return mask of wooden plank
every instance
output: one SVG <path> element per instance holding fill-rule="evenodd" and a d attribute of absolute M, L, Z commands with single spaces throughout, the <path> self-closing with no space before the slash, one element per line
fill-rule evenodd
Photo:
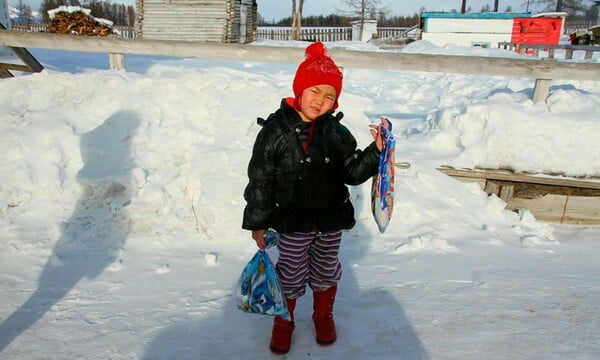
<path fill-rule="evenodd" d="M 600 197 L 590 197 L 570 196 L 567 203 L 565 214 L 564 223 L 591 224 L 600 224 Z"/>
<path fill-rule="evenodd" d="M 481 190 L 485 190 L 486 185 L 487 181 L 485 178 L 473 178 L 457 176 L 453 176 L 454 179 L 464 182 L 474 182 L 478 184 L 481 189 Z"/>
<path fill-rule="evenodd" d="M 125 69 L 125 54 L 119 53 L 110 53 L 109 56 L 109 60 L 110 68 L 113 69 Z"/>
<path fill-rule="evenodd" d="M 553 80 L 547 79 L 536 79 L 535 82 L 532 99 L 533 103 L 540 103 L 545 102 L 549 94 L 549 91 Z"/>
<path fill-rule="evenodd" d="M 505 202 L 506 202 L 508 207 L 512 206 L 511 205 L 514 193 L 514 186 L 512 185 L 502 185 L 500 191 L 500 198 Z"/>
<path fill-rule="evenodd" d="M 457 169 L 445 167 L 440 167 L 438 170 L 450 176 L 459 176 L 469 178 L 474 178 L 520 182 L 525 182 L 529 183 L 560 186 L 575 187 L 600 190 L 600 178 L 594 178 L 582 179 L 569 177 L 532 175 L 521 173 L 514 173 L 509 171 L 497 170 L 473 170 Z"/>
<path fill-rule="evenodd" d="M 589 51 L 589 50 L 585 52 L 584 60 L 585 59 L 587 60 L 592 59 L 593 55 L 593 51 Z"/>
<path fill-rule="evenodd" d="M 23 47 L 17 46 L 8 46 L 14 54 L 34 72 L 40 72 L 44 69 L 42 65 L 36 60 L 28 50 Z M 6 29 L 2 23 L 0 23 L 0 31 L 5 32 L 11 32 Z"/>
<path fill-rule="evenodd" d="M 528 199 L 514 198 L 509 209 L 513 210 L 520 209 L 528 209 L 534 216 L 538 220 L 568 224 L 585 225 L 591 225 L 600 224 L 600 197 L 584 197 L 572 196 L 570 197 L 562 195 L 549 194 L 539 199 Z"/>
<path fill-rule="evenodd" d="M 29 66 L 25 65 L 18 64 L 0 63 L 0 69 L 5 70 L 12 70 L 24 72 L 34 72 Z"/>
<path fill-rule="evenodd" d="M 600 63 L 580 63 L 535 59 L 517 59 L 444 55 L 353 51 L 334 48 L 330 50 L 331 56 L 342 66 L 360 68 L 453 73 L 476 75 L 552 79 L 600 81 Z M 295 63 L 304 56 L 304 49 L 233 44 L 181 41 L 166 41 L 143 39 L 132 39 L 85 37 L 58 34 L 40 33 L 28 33 L 0 30 L 0 45 L 11 46 L 25 46 L 34 48 L 59 49 L 73 51 L 179 56 L 183 57 L 196 57 L 220 60 L 273 62 L 280 63 Z"/>
<path fill-rule="evenodd" d="M 511 204 L 510 210 L 526 209 L 530 211 L 537 220 L 556 222 L 560 223 L 564 216 L 564 210 L 567 199 L 567 197 L 565 196 L 550 194 L 538 199 L 530 199 L 514 198 Z"/>
<path fill-rule="evenodd" d="M 487 181 L 485 186 L 484 191 L 488 193 L 489 194 L 494 194 L 499 195 L 500 191 L 500 185 L 498 182 L 494 181 Z"/>
<path fill-rule="evenodd" d="M 569 178 L 537 176 L 526 174 L 519 174 L 498 170 L 464 170 L 442 167 L 437 170 L 462 181 L 471 181 L 479 183 L 483 190 L 490 194 L 495 194 L 505 201 L 509 210 L 527 209 L 539 220 L 559 223 L 585 225 L 600 224 L 600 181 L 592 181 Z M 577 197 L 571 194 L 579 194 Z M 481 185 L 483 180 L 485 185 Z"/>
<path fill-rule="evenodd" d="M 0 78 L 10 78 L 15 76 L 9 71 L 5 69 L 0 69 Z"/>

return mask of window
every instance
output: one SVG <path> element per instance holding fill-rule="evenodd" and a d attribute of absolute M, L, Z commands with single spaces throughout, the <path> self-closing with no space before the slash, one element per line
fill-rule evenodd
<path fill-rule="evenodd" d="M 490 48 L 490 43 L 488 42 L 472 42 L 471 45 L 471 47 Z"/>

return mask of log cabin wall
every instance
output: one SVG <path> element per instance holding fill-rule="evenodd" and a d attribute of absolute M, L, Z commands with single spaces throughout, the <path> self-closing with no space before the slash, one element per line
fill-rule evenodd
<path fill-rule="evenodd" d="M 137 0 L 137 35 L 141 38 L 160 40 L 207 41 L 230 43 L 251 42 L 256 39 L 257 15 L 257 9 L 256 0 Z"/>

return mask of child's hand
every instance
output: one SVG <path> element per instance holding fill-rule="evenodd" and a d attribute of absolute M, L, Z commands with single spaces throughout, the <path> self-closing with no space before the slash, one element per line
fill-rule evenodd
<path fill-rule="evenodd" d="M 370 133 L 371 133 L 375 141 L 375 143 L 379 151 L 382 151 L 384 144 L 383 133 L 382 135 L 381 126 L 383 126 L 389 130 L 390 128 L 390 122 L 387 118 L 383 117 L 380 118 L 381 123 L 377 125 L 373 124 L 369 125 L 370 129 Z"/>
<path fill-rule="evenodd" d="M 256 241 L 258 248 L 262 250 L 266 249 L 266 243 L 264 237 L 264 236 L 266 232 L 265 228 L 260 230 L 252 230 L 252 238 Z"/>

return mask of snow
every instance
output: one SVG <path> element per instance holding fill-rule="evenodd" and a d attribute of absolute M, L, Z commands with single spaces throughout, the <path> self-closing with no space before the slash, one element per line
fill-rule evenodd
<path fill-rule="evenodd" d="M 87 15 L 90 15 L 91 11 L 90 9 L 85 8 L 78 6 L 68 6 L 62 5 L 54 9 L 48 10 L 47 12 L 51 20 L 55 17 L 57 13 L 65 12 L 68 13 L 74 13 L 81 12 Z"/>
<path fill-rule="evenodd" d="M 109 26 L 107 27 L 112 27 L 114 23 L 111 21 L 106 19 L 94 17 L 90 15 L 91 11 L 90 9 L 85 8 L 78 6 L 68 6 L 62 5 L 57 8 L 53 9 L 47 11 L 49 16 L 52 21 L 56 15 L 60 13 L 76 13 L 80 12 L 86 14 L 92 20 L 97 22 L 102 25 Z"/>
<path fill-rule="evenodd" d="M 553 81 L 547 103 L 531 103 L 533 79 L 346 68 L 340 107 L 361 148 L 371 142 L 367 126 L 385 115 L 393 121 L 397 142 L 396 159 L 412 166 L 397 171 L 396 208 L 386 232 L 380 235 L 369 209 L 370 182 L 351 189 L 358 225 L 345 233 L 341 254 L 344 271 L 335 307 L 339 338 L 335 344 L 323 348 L 314 341 L 310 292 L 298 301 L 292 350 L 285 356 L 273 356 L 268 349 L 272 317 L 243 313 L 235 305 L 234 287 L 243 267 L 257 249 L 248 232 L 241 229 L 246 167 L 257 131 L 256 117 L 267 117 L 290 92 L 296 64 L 248 63 L 165 57 L 127 56 L 128 71 L 108 69 L 108 55 L 30 49 L 46 68 L 42 73 L 2 80 L 0 90 L 0 206 L 0 358 L 5 359 L 229 359 L 241 358 L 334 359 L 596 359 L 600 357 L 600 314 L 599 227 L 558 225 L 536 221 L 529 211 L 509 212 L 500 198 L 486 196 L 477 185 L 458 182 L 434 169 L 442 164 L 460 167 L 509 167 L 519 171 L 563 173 L 574 176 L 600 176 L 599 121 L 600 83 L 589 81 Z M 403 51 L 513 57 L 507 50 L 440 47 L 417 41 Z M 304 47 L 306 43 L 266 42 L 257 45 Z M 369 51 L 364 43 L 327 44 Z"/>

